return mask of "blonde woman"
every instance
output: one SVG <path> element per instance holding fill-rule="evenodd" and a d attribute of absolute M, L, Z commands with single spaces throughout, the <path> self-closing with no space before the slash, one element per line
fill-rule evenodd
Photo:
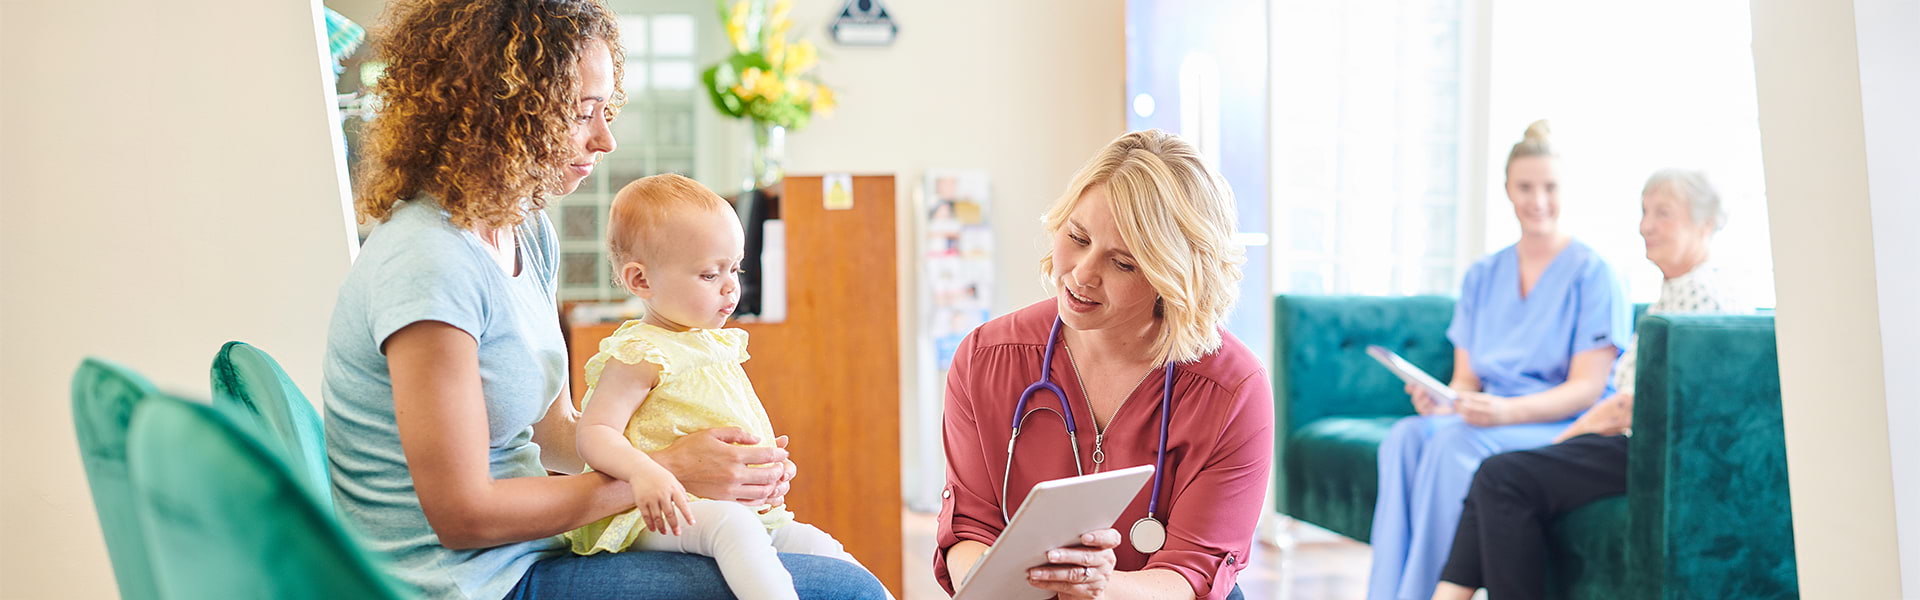
<path fill-rule="evenodd" d="M 1048 564 L 1028 571 L 1028 584 L 1061 597 L 1222 598 L 1238 596 L 1235 581 L 1252 542 L 1270 472 L 1273 421 L 1268 376 L 1248 348 L 1219 328 L 1235 298 L 1243 251 L 1231 241 L 1235 212 L 1230 190 L 1185 140 L 1152 129 L 1123 135 L 1091 159 L 1043 219 L 1052 244 L 1040 267 L 1052 297 L 996 319 L 971 332 L 958 348 L 947 380 L 944 437 L 948 466 L 933 574 L 949 592 L 992 545 L 1035 482 L 1159 462 L 1159 478 L 1136 496 L 1113 528 L 1087 532 L 1079 545 L 1051 550 Z M 1010 450 L 1011 425 L 1022 390 L 1046 374 L 1065 391 L 1065 399 L 1038 392 L 1027 403 L 1019 446 Z M 1063 407 L 1078 426 L 1077 447 L 1070 447 Z M 1140 525 L 1155 504 L 1153 525 Z"/>
<path fill-rule="evenodd" d="M 1415 385 L 1407 388 L 1417 413 L 1396 423 L 1378 450 L 1379 486 L 1370 540 L 1373 554 L 1368 595 L 1371 600 L 1428 599 L 1438 582 L 1473 474 L 1481 461 L 1498 452 L 1545 446 L 1576 417 L 1609 392 L 1608 374 L 1631 334 L 1630 307 L 1611 267 L 1593 250 L 1559 228 L 1557 158 L 1548 139 L 1547 122 L 1539 120 L 1511 150 L 1506 168 L 1506 190 L 1522 232 L 1521 240 L 1475 263 L 1467 272 L 1447 337 L 1456 350 L 1450 387 L 1457 391 L 1458 402 L 1441 405 Z"/>

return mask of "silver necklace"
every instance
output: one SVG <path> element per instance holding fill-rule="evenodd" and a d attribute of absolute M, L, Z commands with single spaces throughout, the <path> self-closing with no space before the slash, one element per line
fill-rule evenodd
<path fill-rule="evenodd" d="M 1093 418 L 1095 429 L 1094 447 L 1091 456 L 1095 467 L 1091 470 L 1096 473 L 1100 472 L 1105 458 L 1103 447 L 1104 432 L 1107 427 L 1103 426 L 1095 414 L 1091 396 L 1086 389 L 1083 378 L 1078 370 L 1071 346 L 1063 343 L 1062 346 L 1066 348 L 1070 366 L 1075 376 L 1076 382 L 1089 410 L 1089 416 Z M 1116 419 L 1119 411 L 1137 390 L 1142 382 L 1153 373 L 1154 369 L 1148 369 L 1136 383 L 1128 391 L 1110 417 L 1107 425 L 1110 426 L 1112 421 Z"/>

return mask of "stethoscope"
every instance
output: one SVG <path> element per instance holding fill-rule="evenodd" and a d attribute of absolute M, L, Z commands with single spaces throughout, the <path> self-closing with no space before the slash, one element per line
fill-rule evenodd
<path fill-rule="evenodd" d="M 1006 467 L 1004 471 L 999 500 L 1004 523 L 1012 521 L 1007 512 L 1007 488 L 1011 473 L 1015 443 L 1020 435 L 1023 420 L 1032 413 L 1026 410 L 1027 404 L 1034 394 L 1043 390 L 1054 394 L 1060 401 L 1061 409 L 1057 411 L 1048 407 L 1035 407 L 1033 412 L 1044 411 L 1057 412 L 1063 419 L 1073 455 L 1076 475 L 1084 475 L 1077 443 L 1077 427 L 1063 389 L 1050 379 L 1050 369 L 1062 321 L 1056 316 L 1044 347 L 1040 379 L 1027 387 L 1022 393 L 1013 410 L 1012 433 L 1008 443 Z M 1159 438 L 1147 516 L 1135 522 L 1128 533 L 1132 547 L 1143 554 L 1155 553 L 1163 547 L 1166 539 L 1165 524 L 1156 517 L 1161 475 L 1164 471 L 1164 463 L 1170 419 L 1170 400 L 1174 377 L 1174 365 L 1169 361 L 1164 370 L 1164 377 Z M 1095 462 L 1100 463 L 1100 450 L 1096 450 Z"/>

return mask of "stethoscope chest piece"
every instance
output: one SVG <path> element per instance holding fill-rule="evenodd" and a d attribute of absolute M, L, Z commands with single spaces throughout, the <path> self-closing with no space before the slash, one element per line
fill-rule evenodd
<path fill-rule="evenodd" d="M 1152 554 L 1162 549 L 1166 540 L 1166 531 L 1164 525 L 1157 519 L 1150 517 L 1146 517 L 1136 521 L 1131 528 L 1128 536 L 1134 549 L 1144 554 Z"/>

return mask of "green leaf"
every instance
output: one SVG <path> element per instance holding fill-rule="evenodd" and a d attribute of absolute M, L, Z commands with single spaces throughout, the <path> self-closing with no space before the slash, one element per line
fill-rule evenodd
<path fill-rule="evenodd" d="M 734 118 L 742 118 L 744 108 L 739 98 L 731 92 L 732 83 L 723 83 L 719 75 L 725 63 L 708 68 L 703 74 L 702 78 L 707 88 L 708 93 L 716 108 L 722 113 Z M 737 82 L 737 74 L 730 78 Z"/>

